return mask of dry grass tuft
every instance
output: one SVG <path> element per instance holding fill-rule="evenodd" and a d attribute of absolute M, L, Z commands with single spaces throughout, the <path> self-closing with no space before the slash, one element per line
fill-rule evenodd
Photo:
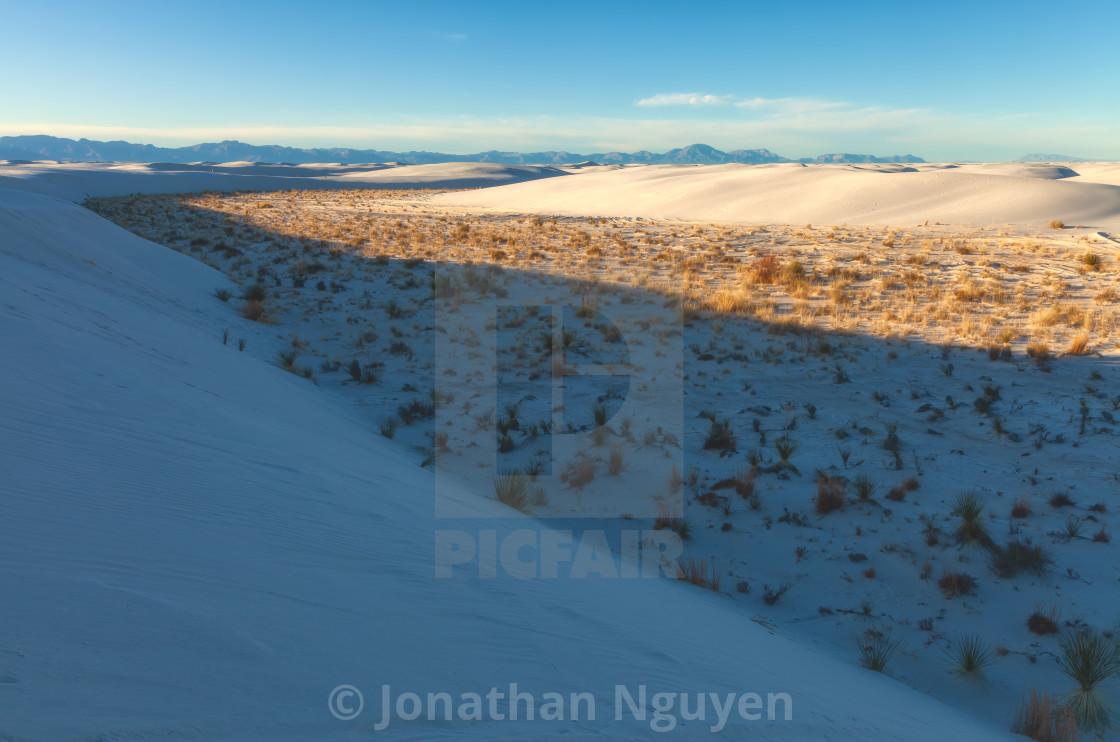
<path fill-rule="evenodd" d="M 1065 353 L 1072 356 L 1081 356 L 1090 353 L 1089 340 L 1089 335 L 1084 332 L 1072 340 Z"/>
<path fill-rule="evenodd" d="M 1037 742 L 1075 742 L 1078 736 L 1077 724 L 1074 714 L 1068 707 L 1055 704 L 1052 700 L 1049 693 L 1031 688 L 1016 712 L 1009 729 L 1014 733 L 1025 736 Z"/>

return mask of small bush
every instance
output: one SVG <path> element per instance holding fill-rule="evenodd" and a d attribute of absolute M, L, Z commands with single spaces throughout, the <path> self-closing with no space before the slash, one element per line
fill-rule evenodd
<path fill-rule="evenodd" d="M 232 292 L 224 288 L 220 288 L 215 290 L 214 294 L 216 298 L 223 302 L 227 302 L 232 296 Z"/>
<path fill-rule="evenodd" d="M 1040 605 L 1036 605 L 1036 610 L 1028 617 L 1027 624 L 1028 628 L 1031 632 L 1041 636 L 1059 633 L 1059 628 L 1060 610 L 1056 605 L 1052 605 L 1047 609 Z"/>
<path fill-rule="evenodd" d="M 842 510 L 844 503 L 844 486 L 840 481 L 829 477 L 823 477 L 817 481 L 817 495 L 815 499 L 815 512 L 819 515 L 826 515 L 836 510 Z"/>
<path fill-rule="evenodd" d="M 1025 519 L 1031 515 L 1030 501 L 1029 498 L 1020 497 L 1015 500 L 1011 510 L 1011 517 L 1015 519 Z"/>
<path fill-rule="evenodd" d="M 1041 546 L 1033 545 L 1029 539 L 1024 541 L 1014 540 L 1010 542 L 1003 548 L 996 548 L 990 563 L 992 570 L 999 576 L 1003 578 L 1012 578 L 1025 571 L 1038 575 L 1043 575 L 1047 573 L 1052 565 L 1053 560 L 1049 553 Z"/>
<path fill-rule="evenodd" d="M 592 410 L 595 427 L 598 428 L 605 426 L 609 417 L 607 405 L 600 403 L 593 406 Z"/>
<path fill-rule="evenodd" d="M 975 593 L 976 586 L 976 582 L 974 578 L 967 574 L 960 572 L 949 570 L 944 572 L 938 582 L 940 588 L 947 599 L 962 595 L 971 595 Z"/>
<path fill-rule="evenodd" d="M 573 487 L 580 488 L 594 480 L 595 474 L 594 461 L 590 457 L 584 456 L 579 456 L 576 460 L 567 464 L 561 475 L 561 479 Z"/>
<path fill-rule="evenodd" d="M 707 450 L 735 450 L 736 446 L 736 437 L 731 427 L 731 423 L 729 419 L 717 420 L 713 419 L 710 425 L 710 429 L 708 435 L 705 440 L 703 448 Z"/>
<path fill-rule="evenodd" d="M 1048 500 L 1049 505 L 1054 508 L 1057 509 L 1074 506 L 1075 502 L 1070 497 L 1067 493 L 1061 492 L 1054 492 Z"/>
<path fill-rule="evenodd" d="M 264 302 L 268 294 L 267 290 L 261 284 L 251 284 L 245 291 L 241 297 L 248 302 Z"/>
<path fill-rule="evenodd" d="M 1049 345 L 1043 342 L 1032 342 L 1027 345 L 1026 350 L 1027 356 L 1039 366 L 1045 365 L 1050 359 L 1050 349 Z"/>
<path fill-rule="evenodd" d="M 1053 219 L 1048 222 L 1048 226 L 1053 229 L 1060 230 L 1065 229 L 1066 226 L 1063 221 L 1057 219 Z"/>
<path fill-rule="evenodd" d="M 766 604 L 771 606 L 777 604 L 782 598 L 792 587 L 790 583 L 783 583 L 776 587 L 772 587 L 769 585 L 764 585 L 764 590 L 763 599 Z"/>
<path fill-rule="evenodd" d="M 247 301 L 243 306 L 241 310 L 242 316 L 247 319 L 253 321 L 261 321 L 264 316 L 264 309 L 262 301 Z"/>

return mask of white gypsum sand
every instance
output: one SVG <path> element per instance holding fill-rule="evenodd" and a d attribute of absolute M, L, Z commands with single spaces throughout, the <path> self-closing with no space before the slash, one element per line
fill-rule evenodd
<path fill-rule="evenodd" d="M 5 587 L 27 607 L 10 674 L 34 711 L 66 678 L 75 656 L 95 679 L 132 667 L 132 679 L 103 681 L 76 699 L 85 723 L 62 731 L 30 713 L 0 731 L 28 736 L 127 731 L 104 698 L 134 692 L 149 711 L 132 727 L 233 739 L 260 728 L 276 739 L 303 723 L 319 738 L 346 732 L 321 706 L 342 669 L 424 691 L 436 667 L 451 667 L 452 690 L 514 679 L 539 692 L 561 677 L 565 688 L 609 691 L 617 674 L 694 689 L 789 687 L 803 726 L 741 727 L 760 738 L 1000 737 L 1025 688 L 1070 689 L 1055 664 L 1056 638 L 1032 634 L 1026 618 L 1039 609 L 1108 629 L 1118 615 L 1106 534 L 1116 480 L 1114 326 L 1109 298 L 1116 267 L 1107 216 L 1083 229 L 1053 230 L 1036 223 L 823 225 L 707 224 L 695 213 L 600 221 L 518 206 L 521 192 L 600 178 L 590 171 L 545 182 L 450 194 L 282 193 L 102 201 L 96 210 L 150 239 L 212 264 L 221 274 L 121 232 L 74 206 L 6 192 L 6 299 L 22 361 L 4 367 L 11 440 L 48 441 L 38 456 L 8 445 L 4 470 L 16 472 Z M 544 519 L 633 514 L 594 521 L 618 530 L 684 500 L 687 576 L 707 589 L 661 581 L 431 579 L 432 487 L 441 506 L 505 531 L 548 524 L 500 518 L 487 465 L 530 470 L 545 434 L 528 428 L 549 419 L 576 429 L 549 454 L 560 473 L 593 472 L 587 483 L 555 482 L 526 509 Z M 1028 536 L 1055 560 L 1048 576 L 999 577 L 988 566 L 993 550 L 958 543 L 953 498 L 971 488 L 983 499 L 983 526 L 996 545 Z M 560 363 L 645 364 L 627 389 L 609 377 L 581 376 L 564 391 L 561 410 L 535 392 L 556 373 L 539 315 L 514 309 L 524 305 L 570 305 Z M 907 296 L 881 283 L 921 269 L 910 299 L 933 312 L 952 298 L 946 333 L 916 320 L 899 332 L 871 328 Z M 945 668 L 945 648 L 974 632 L 998 655 L 981 693 Z M 854 637 L 872 629 L 903 642 L 884 677 L 860 668 Z M 679 385 L 680 414 L 642 395 L 650 367 Z M 1054 357 L 1082 332 L 1092 333 L 1090 355 L 1032 360 L 1026 349 L 1043 332 Z M 125 649 L 103 669 L 77 640 L 60 649 L 45 637 L 67 634 Z M 240 317 L 243 289 L 258 281 L 267 291 L 261 323 Z M 519 402 L 510 452 L 497 452 L 493 426 L 509 417 L 504 400 Z M 166 645 L 165 632 L 189 638 L 155 667 L 128 653 Z M 1013 301 L 1020 290 L 1065 308 L 1052 321 Z M 448 737 L 489 738 L 510 728 L 464 724 L 438 729 Z M 931 293 L 970 270 L 978 299 Z M 263 690 L 258 707 L 235 709 L 246 672 Z M 577 725 L 578 733 L 630 737 L 649 727 Z M 54 606 L 80 599 L 88 608 L 82 625 L 56 617 Z M 182 703 L 200 688 L 198 647 L 209 647 L 205 703 Z M 167 665 L 186 672 L 176 694 L 154 683 Z M 290 370 L 308 369 L 316 384 L 277 368 L 277 354 L 294 352 Z M 976 578 L 971 594 L 949 594 L 953 572 Z M 842 491 L 843 508 L 818 514 L 817 497 Z M 431 738 L 436 729 L 399 723 L 399 738 Z M 776 260 L 779 281 L 758 281 L 758 260 Z M 142 601 L 139 617 L 106 597 L 123 593 Z M 1002 341 L 985 323 L 999 314 L 1015 337 Z M 362 384 L 346 370 L 354 359 L 378 377 Z M 779 466 L 779 440 L 796 441 L 789 466 Z M 407 650 L 426 637 L 448 637 L 437 649 Z M 798 314 L 798 302 L 844 309 Z M 527 658 L 513 669 L 493 664 L 495 656 Z M 556 730 L 526 723 L 519 738 Z M 791 589 L 771 605 L 763 597 L 786 583 Z M 620 472 L 610 473 L 612 447 L 623 452 Z M 49 470 L 37 462 L 65 459 L 72 468 Z M 1011 517 L 1014 502 L 1030 503 L 1027 517 Z M 1093 251 L 1104 259 L 1098 271 L 1082 260 Z M 435 478 L 418 465 L 435 452 Z M 729 432 L 705 449 L 723 418 Z M 501 373 L 493 397 L 478 388 Z M 596 441 L 596 405 L 608 418 Z M 392 442 L 376 433 L 392 418 Z M 515 308 L 493 314 L 494 298 Z M 1075 504 L 1051 507 L 1056 492 Z M 795 259 L 804 273 L 783 275 Z"/>

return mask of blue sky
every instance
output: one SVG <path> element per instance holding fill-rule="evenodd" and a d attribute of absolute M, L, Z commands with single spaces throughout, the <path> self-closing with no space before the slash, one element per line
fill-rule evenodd
<path fill-rule="evenodd" d="M 397 2 L 68 2 L 0 0 L 1 135 L 40 133 L 176 145 L 232 139 L 264 144 L 469 152 L 483 150 L 658 151 L 699 141 L 724 149 L 765 147 L 792 158 L 829 152 L 912 153 L 931 159 L 1009 159 L 1033 151 L 1120 160 L 1120 60 L 1115 39 L 1120 23 L 1120 1 L 1082 2 L 824 2 L 712 3 L 695 7 L 665 3 Z"/>

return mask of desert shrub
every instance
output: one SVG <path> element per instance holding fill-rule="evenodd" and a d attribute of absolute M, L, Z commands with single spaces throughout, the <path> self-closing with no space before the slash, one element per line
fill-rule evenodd
<path fill-rule="evenodd" d="M 1048 504 L 1055 509 L 1074 506 L 1075 503 L 1066 492 L 1054 492 L 1048 500 Z"/>
<path fill-rule="evenodd" d="M 594 462 L 590 457 L 584 456 L 579 456 L 576 460 L 565 465 L 565 468 L 561 475 L 561 479 L 573 487 L 580 488 L 594 480 L 595 473 Z"/>
<path fill-rule="evenodd" d="M 731 427 L 731 423 L 729 419 L 718 420 L 711 420 L 709 432 L 702 447 L 707 450 L 735 450 L 736 446 L 736 437 Z"/>
<path fill-rule="evenodd" d="M 1035 611 L 1028 617 L 1027 624 L 1029 630 L 1033 633 L 1040 635 L 1057 634 L 1059 630 L 1058 622 L 1060 618 L 1060 610 L 1057 606 L 1052 604 L 1049 608 L 1037 604 Z"/>
<path fill-rule="evenodd" d="M 232 293 L 228 289 L 220 288 L 215 290 L 214 294 L 216 298 L 223 302 L 227 302 L 232 296 Z"/>
<path fill-rule="evenodd" d="M 1029 498 L 1019 497 L 1014 501 L 1011 511 L 1011 517 L 1015 519 L 1025 519 L 1031 515 L 1030 501 Z"/>
<path fill-rule="evenodd" d="M 253 284 L 246 288 L 246 289 L 242 296 L 243 299 L 248 302 L 264 302 L 267 297 L 267 291 L 261 284 Z"/>
<path fill-rule="evenodd" d="M 815 500 L 815 512 L 819 515 L 826 515 L 834 511 L 843 509 L 844 501 L 844 486 L 841 481 L 830 477 L 823 477 L 817 480 L 817 494 Z"/>
<path fill-rule="evenodd" d="M 750 268 L 750 272 L 754 279 L 757 283 L 768 284 L 774 283 L 780 272 L 781 266 L 775 255 L 767 255 L 755 261 Z"/>
<path fill-rule="evenodd" d="M 1037 364 L 1041 366 L 1047 363 L 1050 359 L 1050 349 L 1049 345 L 1043 342 L 1032 342 L 1027 345 L 1026 350 L 1027 356 Z"/>
<path fill-rule="evenodd" d="M 262 301 L 247 301 L 243 306 L 241 310 L 242 316 L 251 321 L 261 321 L 264 316 L 264 309 Z"/>
<path fill-rule="evenodd" d="M 1053 219 L 1048 222 L 1048 226 L 1054 229 L 1060 230 L 1066 228 L 1064 222 L 1058 219 Z"/>
<path fill-rule="evenodd" d="M 976 587 L 976 580 L 968 574 L 951 570 L 947 570 L 942 575 L 938 582 L 940 588 L 947 599 L 962 595 L 970 595 L 974 594 Z"/>
<path fill-rule="evenodd" d="M 768 585 L 764 585 L 763 601 L 768 605 L 776 605 L 782 598 L 793 586 L 789 583 L 783 583 L 775 587 Z"/>
<path fill-rule="evenodd" d="M 1030 572 L 1037 575 L 1045 575 L 1054 561 L 1048 551 L 1041 546 L 1035 545 L 1028 539 L 1023 541 L 1017 540 L 1012 540 L 1003 548 L 996 547 L 990 561 L 991 568 L 997 575 L 1003 578 L 1012 578 L 1023 572 Z"/>

